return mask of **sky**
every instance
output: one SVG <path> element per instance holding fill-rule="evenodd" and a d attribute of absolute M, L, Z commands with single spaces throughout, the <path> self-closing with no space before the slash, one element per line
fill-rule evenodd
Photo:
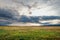
<path fill-rule="evenodd" d="M 60 8 L 60 0 L 0 0 L 1 5 L 0 3 L 1 7 L 3 6 L 4 7 L 12 8 L 13 9 L 14 8 L 19 14 L 20 15 L 25 14 L 23 15 L 32 16 L 60 16 L 60 10 L 59 12 Z M 31 13 L 32 14 L 29 13 L 30 11 Z M 30 7 L 30 8 L 29 9 L 29 7 Z"/>
<path fill-rule="evenodd" d="M 48 24 L 52 24 L 53 23 L 53 24 L 56 23 L 56 24 L 60 24 L 60 21 L 59 20 L 60 20 L 60 0 L 0 0 L 0 25 L 3 25 L 4 24 L 4 25 L 7 24 L 8 25 L 8 24 L 14 24 L 15 22 L 19 24 L 20 23 L 20 20 L 22 18 L 22 20 L 24 21 L 24 20 L 26 21 L 24 18 L 28 19 L 28 20 L 30 20 L 30 21 L 33 20 L 33 21 L 36 20 L 36 18 L 38 19 L 38 22 L 42 23 L 42 24 L 47 24 L 48 23 Z M 45 19 L 48 19 L 48 21 L 47 20 L 41 21 L 40 21 L 38 16 L 43 16 L 43 17 L 40 17 L 41 20 L 43 20 L 44 19 L 44 16 L 47 16 L 48 17 L 48 16 L 51 16 L 52 19 L 50 20 L 48 18 L 45 17 Z M 52 16 L 56 16 L 52 18 Z M 34 20 L 32 18 L 35 18 Z M 58 18 L 57 16 L 59 16 Z M 54 20 L 52 20 L 53 18 Z M 58 21 L 55 21 L 58 20 Z M 58 22 L 58 23 L 55 22 Z M 32 18 L 31 17 L 32 16 Z M 35 17 L 36 16 L 36 18 Z M 57 18 L 55 19 L 55 18 Z M 24 16 L 23 15 L 24 15 Z M 38 18 L 37 18 L 38 17 Z M 50 18 L 50 17 L 49 17 Z M 53 21 L 54 21 L 54 22 Z M 18 22 L 19 22 L 19 23 Z M 38 24 L 39 24 L 39 23 Z"/>

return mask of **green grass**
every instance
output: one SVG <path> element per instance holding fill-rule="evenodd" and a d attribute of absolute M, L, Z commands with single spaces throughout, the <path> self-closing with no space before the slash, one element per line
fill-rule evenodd
<path fill-rule="evenodd" d="M 58 39 L 59 40 L 60 38 L 60 30 L 54 29 L 40 29 L 36 27 L 37 28 L 33 28 L 29 27 L 24 29 L 24 26 L 23 28 L 19 27 L 14 28 L 16 27 L 9 27 L 11 28 L 7 27 L 0 27 L 0 40 L 57 40 Z M 13 28 L 13 29 L 12 30 L 12 28 Z M 17 28 L 18 28 L 18 29 L 17 30 Z"/>

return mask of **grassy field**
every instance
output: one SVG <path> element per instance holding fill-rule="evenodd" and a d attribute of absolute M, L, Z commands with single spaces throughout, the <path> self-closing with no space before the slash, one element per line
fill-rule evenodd
<path fill-rule="evenodd" d="M 16 26 L 0 26 L 0 40 L 60 40 L 60 27 L 54 26 L 55 27 L 51 26 L 53 27 L 48 26 L 42 27 L 35 27 L 37 26 L 33 27 L 32 26 L 30 27 L 26 27 L 28 26 L 23 27 L 22 25 L 22 27 Z"/>

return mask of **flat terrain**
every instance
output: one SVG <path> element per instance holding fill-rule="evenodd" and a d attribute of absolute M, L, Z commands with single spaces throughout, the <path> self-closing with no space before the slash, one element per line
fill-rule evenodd
<path fill-rule="evenodd" d="M 58 26 L 0 26 L 0 40 L 60 40 L 60 27 Z"/>

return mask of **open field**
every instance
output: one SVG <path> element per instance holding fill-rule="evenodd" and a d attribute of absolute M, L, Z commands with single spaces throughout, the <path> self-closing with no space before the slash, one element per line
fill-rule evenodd
<path fill-rule="evenodd" d="M 50 26 L 52 27 L 48 26 L 44 26 L 40 27 L 34 26 L 36 27 L 28 26 L 0 26 L 0 40 L 60 40 L 60 27 L 56 26 Z"/>

